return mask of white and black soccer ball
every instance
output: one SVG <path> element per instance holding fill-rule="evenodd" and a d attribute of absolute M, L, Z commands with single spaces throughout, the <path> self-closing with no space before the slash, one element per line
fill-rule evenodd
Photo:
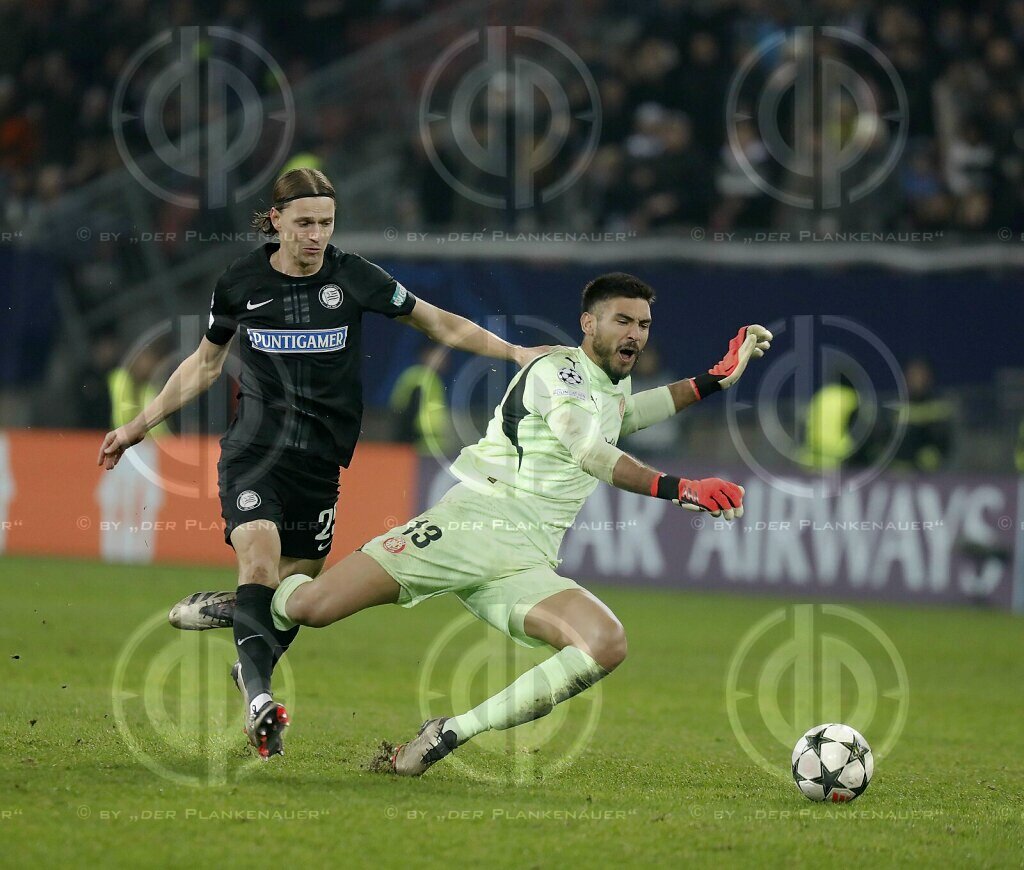
<path fill-rule="evenodd" d="M 792 771 L 797 788 L 812 801 L 851 802 L 866 790 L 872 777 L 874 764 L 870 746 L 859 732 L 845 724 L 826 723 L 808 730 L 798 741 L 792 754 Z"/>

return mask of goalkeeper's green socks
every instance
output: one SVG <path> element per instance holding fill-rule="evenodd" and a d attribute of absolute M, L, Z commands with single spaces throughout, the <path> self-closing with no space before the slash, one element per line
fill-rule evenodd
<path fill-rule="evenodd" d="M 487 730 L 504 730 L 545 716 L 559 703 L 570 698 L 595 684 L 609 673 L 589 655 L 575 646 L 568 646 L 525 673 L 503 690 L 464 714 L 450 718 L 445 723 L 444 730 L 454 732 L 460 744 Z M 295 590 L 312 579 L 305 575 L 292 575 L 282 581 L 273 597 L 271 608 L 274 626 L 278 631 L 291 629 L 297 624 L 288 617 L 286 607 L 288 599 Z"/>
<path fill-rule="evenodd" d="M 590 656 L 575 646 L 567 646 L 551 657 L 523 674 L 513 683 L 472 710 L 447 720 L 443 730 L 454 732 L 460 744 L 487 730 L 504 730 L 545 716 L 559 703 L 570 698 L 595 684 L 608 673 Z"/>
<path fill-rule="evenodd" d="M 296 627 L 297 623 L 292 620 L 287 616 L 286 607 L 288 599 L 297 588 L 306 583 L 311 582 L 315 578 L 304 574 L 293 574 L 283 579 L 274 594 L 270 604 L 270 609 L 274 626 L 278 631 L 285 631 Z"/>

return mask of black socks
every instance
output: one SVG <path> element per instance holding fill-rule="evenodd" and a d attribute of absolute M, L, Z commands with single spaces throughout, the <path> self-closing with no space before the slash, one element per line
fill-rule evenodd
<path fill-rule="evenodd" d="M 285 631 L 277 630 L 273 623 L 270 606 L 275 590 L 260 584 L 243 584 L 237 588 L 233 630 L 236 649 L 241 667 L 241 675 L 248 701 L 264 694 L 270 694 L 271 676 L 274 667 L 299 631 L 297 626 Z"/>

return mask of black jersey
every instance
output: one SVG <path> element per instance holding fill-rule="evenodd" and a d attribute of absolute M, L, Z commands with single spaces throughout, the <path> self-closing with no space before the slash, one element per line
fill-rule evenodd
<path fill-rule="evenodd" d="M 223 447 L 256 445 L 309 453 L 348 467 L 360 431 L 362 411 L 361 352 L 361 319 L 365 311 L 393 317 L 411 313 L 416 298 L 384 270 L 358 256 L 327 245 L 322 268 L 314 275 L 298 277 L 285 275 L 271 267 L 270 257 L 280 245 L 270 242 L 234 262 L 218 280 L 213 294 L 207 339 L 223 346 L 241 326 L 240 353 L 242 369 L 237 416 L 222 440 Z"/>

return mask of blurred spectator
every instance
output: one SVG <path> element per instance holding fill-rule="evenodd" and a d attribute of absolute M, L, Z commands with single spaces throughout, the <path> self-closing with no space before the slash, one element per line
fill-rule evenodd
<path fill-rule="evenodd" d="M 709 169 L 702 154 L 695 144 L 689 119 L 683 112 L 668 112 L 656 104 L 647 103 L 638 110 L 637 130 L 627 141 L 628 160 L 624 181 L 627 188 L 626 196 L 633 205 L 628 224 L 635 230 L 642 231 L 668 226 L 707 224 L 712 189 Z"/>
<path fill-rule="evenodd" d="M 978 229 L 987 225 L 991 213 L 994 163 L 994 151 L 991 145 L 984 140 L 979 119 L 971 117 L 965 120 L 948 146 L 946 166 L 946 183 L 955 198 L 954 220 L 961 226 Z"/>
<path fill-rule="evenodd" d="M 926 147 L 913 148 L 900 173 L 901 198 L 907 203 L 909 209 L 908 222 L 918 228 L 925 230 L 937 230 L 948 225 L 951 212 L 951 202 L 935 159 L 933 151 Z"/>
<path fill-rule="evenodd" d="M 78 378 L 78 389 L 74 392 L 79 405 L 76 417 L 77 425 L 83 428 L 107 431 L 111 428 L 113 417 L 112 413 L 111 392 L 108 376 L 116 369 L 121 348 L 115 334 L 110 331 L 102 331 L 94 337 L 90 349 L 88 365 Z"/>
<path fill-rule="evenodd" d="M 395 438 L 399 442 L 415 444 L 418 451 L 424 455 L 449 456 L 455 451 L 449 408 L 442 376 L 448 365 L 450 351 L 445 347 L 429 343 L 421 349 L 418 363 L 401 372 L 392 390 L 389 403 L 397 423 Z"/>
<path fill-rule="evenodd" d="M 669 105 L 674 99 L 674 87 L 683 72 L 679 67 L 680 57 L 679 51 L 671 42 L 659 37 L 644 38 L 635 46 L 631 63 L 628 69 L 629 80 L 630 102 L 634 105 L 653 103 L 663 106 Z"/>
<path fill-rule="evenodd" d="M 732 70 L 722 57 L 719 42 L 710 32 L 700 31 L 690 36 L 685 73 L 677 77 L 675 95 L 670 102 L 684 111 L 693 122 L 693 130 L 695 141 L 705 155 L 714 154 L 722 141 L 725 125 L 725 107 Z"/>
<path fill-rule="evenodd" d="M 161 454 L 156 442 L 171 433 L 165 420 L 151 429 L 147 438 L 133 447 L 133 452 L 101 478 L 95 494 L 101 510 L 100 550 L 105 561 L 132 563 L 145 562 L 151 560 L 154 544 L 154 520 L 166 496 L 160 482 Z M 111 415 L 110 428 L 120 427 L 136 417 L 155 397 L 169 372 L 160 370 L 169 349 L 166 342 L 157 340 L 131 354 L 108 374 Z"/>
<path fill-rule="evenodd" d="M 628 90 L 622 79 L 617 77 L 607 77 L 602 80 L 599 87 L 602 113 L 602 142 L 606 144 L 620 145 L 630 133 L 632 121 L 630 112 L 631 106 L 628 101 Z"/>
<path fill-rule="evenodd" d="M 894 467 L 925 472 L 936 471 L 948 461 L 952 446 L 953 404 L 939 396 L 935 388 L 933 371 L 929 362 L 921 357 L 908 362 L 904 369 L 904 374 L 908 391 L 907 424 L 904 436 L 896 451 L 893 462 Z"/>
<path fill-rule="evenodd" d="M 852 459 L 857 447 L 851 432 L 859 404 L 858 394 L 848 379 L 840 376 L 827 382 L 812 396 L 806 412 L 803 449 L 800 459 L 801 463 L 811 469 L 826 471 L 837 469 Z"/>
<path fill-rule="evenodd" d="M 715 177 L 717 201 L 711 221 L 714 230 L 728 231 L 736 227 L 753 228 L 768 226 L 774 201 L 754 179 L 759 178 L 771 181 L 771 171 L 766 147 L 757 134 L 756 127 L 747 120 L 736 125 L 735 130 L 736 137 L 735 146 L 730 143 L 721 147 L 720 164 Z M 753 169 L 753 173 L 747 171 L 747 166 Z"/>
<path fill-rule="evenodd" d="M 127 424 L 155 399 L 159 391 L 160 375 L 158 371 L 165 357 L 167 348 L 165 343 L 157 341 L 149 344 L 132 354 L 118 366 L 110 371 L 107 376 L 111 414 L 110 425 L 113 429 Z M 171 433 L 165 421 L 152 428 L 149 433 L 152 438 L 162 437 Z"/>

